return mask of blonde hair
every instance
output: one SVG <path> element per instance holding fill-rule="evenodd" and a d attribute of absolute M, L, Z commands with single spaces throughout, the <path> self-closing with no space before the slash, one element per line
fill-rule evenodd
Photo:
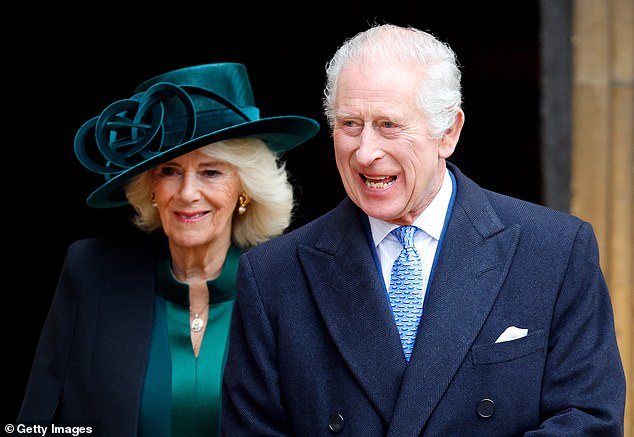
<path fill-rule="evenodd" d="M 238 247 L 248 248 L 281 234 L 290 224 L 294 206 L 293 189 L 290 183 L 284 162 L 266 146 L 265 142 L 256 138 L 240 138 L 221 141 L 204 146 L 199 149 L 210 157 L 226 162 L 235 168 L 244 191 L 250 198 L 247 212 L 241 215 L 236 213 L 233 217 L 232 234 L 233 241 Z M 161 229 L 161 222 L 156 208 L 152 206 L 152 168 L 133 178 L 125 188 L 126 196 L 136 213 L 131 220 L 141 231 L 152 232 Z"/>

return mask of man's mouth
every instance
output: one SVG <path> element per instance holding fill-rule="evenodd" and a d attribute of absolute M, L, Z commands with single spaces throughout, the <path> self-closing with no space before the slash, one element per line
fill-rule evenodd
<path fill-rule="evenodd" d="M 369 188 L 378 189 L 384 189 L 390 186 L 396 181 L 397 177 L 395 176 L 368 176 L 361 173 L 361 178 L 364 182 Z"/>

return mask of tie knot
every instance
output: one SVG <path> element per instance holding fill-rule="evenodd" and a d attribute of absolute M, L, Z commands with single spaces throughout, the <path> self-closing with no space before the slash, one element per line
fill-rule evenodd
<path fill-rule="evenodd" d="M 414 244 L 414 234 L 419 229 L 415 226 L 400 226 L 391 231 L 391 232 L 398 240 L 404 248 L 412 248 Z"/>

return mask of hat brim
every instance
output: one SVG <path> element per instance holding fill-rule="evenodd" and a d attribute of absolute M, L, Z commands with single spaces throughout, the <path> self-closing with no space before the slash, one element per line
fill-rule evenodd
<path fill-rule="evenodd" d="M 319 130 L 319 123 L 312 119 L 299 116 L 280 116 L 260 119 L 233 126 L 200 136 L 154 156 L 135 166 L 131 167 L 111 178 L 91 194 L 86 201 L 87 205 L 94 208 L 108 208 L 128 205 L 123 188 L 133 177 L 160 164 L 209 144 L 229 139 L 246 138 L 250 137 L 262 139 L 273 152 L 281 153 L 296 147 L 315 136 Z"/>

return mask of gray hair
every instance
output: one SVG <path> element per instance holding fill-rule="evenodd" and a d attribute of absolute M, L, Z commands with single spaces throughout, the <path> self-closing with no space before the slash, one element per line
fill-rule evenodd
<path fill-rule="evenodd" d="M 209 156 L 228 163 L 235 168 L 245 193 L 249 196 L 248 210 L 245 214 L 233 216 L 232 238 L 237 247 L 246 248 L 254 246 L 282 233 L 290 224 L 294 205 L 293 190 L 284 164 L 275 153 L 270 150 L 262 140 L 255 138 L 242 138 L 225 140 L 204 146 L 199 149 Z M 132 179 L 126 187 L 126 196 L 136 213 L 132 220 L 136 227 L 146 232 L 151 232 L 161 229 L 160 219 L 156 208 L 152 206 L 152 170 L 150 169 Z"/>
<path fill-rule="evenodd" d="M 323 110 L 331 129 L 334 127 L 336 112 L 335 106 L 338 78 L 343 67 L 356 61 L 369 60 L 380 60 L 380 62 L 405 61 L 418 63 L 424 73 L 421 78 L 416 100 L 421 111 L 425 114 L 429 131 L 432 137 L 439 138 L 452 126 L 460 109 L 462 101 L 460 80 L 461 75 L 455 54 L 451 48 L 430 34 L 412 27 L 404 27 L 388 24 L 374 26 L 345 41 L 326 65 L 327 83 L 324 91 Z"/>

